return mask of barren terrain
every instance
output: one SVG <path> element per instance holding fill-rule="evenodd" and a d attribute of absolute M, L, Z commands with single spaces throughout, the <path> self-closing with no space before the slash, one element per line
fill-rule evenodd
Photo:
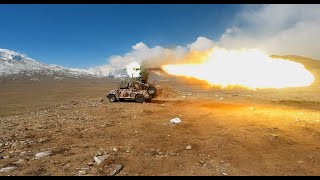
<path fill-rule="evenodd" d="M 276 175 L 320 175 L 320 87 L 318 77 L 320 70 L 318 62 L 302 60 L 318 78 L 312 86 L 304 88 L 272 89 L 255 91 L 240 89 L 226 90 L 207 88 L 201 82 L 168 76 L 152 76 L 151 80 L 157 84 L 159 89 L 158 97 L 147 103 L 122 102 L 110 103 L 105 97 L 108 90 L 116 88 L 119 80 L 109 79 L 71 79 L 40 81 L 1 81 L 0 89 L 0 175 L 104 175 L 116 175 L 120 176 L 137 175 Z M 182 122 L 178 124 L 169 123 L 172 118 L 180 118 Z"/>

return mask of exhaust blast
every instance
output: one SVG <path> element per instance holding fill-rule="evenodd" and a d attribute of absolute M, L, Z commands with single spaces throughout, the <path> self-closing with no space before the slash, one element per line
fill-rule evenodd
<path fill-rule="evenodd" d="M 193 61 L 188 61 L 188 64 L 170 64 L 162 66 L 162 69 L 166 72 L 172 75 L 194 78 L 205 81 L 210 85 L 215 86 L 219 86 L 223 88 L 237 86 L 253 89 L 260 88 L 276 88 L 299 87 L 308 86 L 312 84 L 314 80 L 314 76 L 302 64 L 295 62 L 277 58 L 272 58 L 261 51 L 256 49 L 246 50 L 229 50 L 218 48 L 214 48 L 206 52 L 197 52 L 195 57 L 194 53 L 190 53 L 186 58 Z"/>

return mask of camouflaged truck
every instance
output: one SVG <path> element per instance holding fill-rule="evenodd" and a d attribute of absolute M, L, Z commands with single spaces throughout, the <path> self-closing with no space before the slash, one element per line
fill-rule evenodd
<path fill-rule="evenodd" d="M 155 95 L 156 93 L 156 89 L 153 84 L 145 83 L 140 82 L 142 81 L 124 81 L 119 84 L 118 89 L 110 90 L 107 96 L 110 102 L 114 102 L 128 100 L 133 100 L 139 103 L 142 103 L 146 101 L 150 101 Z"/>

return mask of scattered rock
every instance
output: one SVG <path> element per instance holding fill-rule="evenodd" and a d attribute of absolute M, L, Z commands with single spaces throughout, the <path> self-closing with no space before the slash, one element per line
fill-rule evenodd
<path fill-rule="evenodd" d="M 115 152 L 117 152 L 119 150 L 116 148 L 111 149 Z"/>
<path fill-rule="evenodd" d="M 225 98 L 221 97 L 218 99 L 222 100 Z"/>
<path fill-rule="evenodd" d="M 181 119 L 179 118 L 173 118 L 175 119 L 171 119 L 170 122 L 170 123 L 174 124 L 178 124 L 181 123 Z"/>
<path fill-rule="evenodd" d="M 8 155 L 4 156 L 3 155 L 3 159 L 9 159 L 11 157 Z"/>
<path fill-rule="evenodd" d="M 39 125 L 38 124 L 37 129 L 47 129 L 47 127 L 43 125 Z"/>
<path fill-rule="evenodd" d="M 4 145 L 4 143 L 0 143 L 0 147 L 3 147 Z"/>
<path fill-rule="evenodd" d="M 110 175 L 112 176 L 118 174 L 123 168 L 123 166 L 119 164 L 115 164 L 112 169 L 112 171 Z"/>
<path fill-rule="evenodd" d="M 104 102 L 104 99 L 102 98 L 98 101 L 100 102 Z"/>
<path fill-rule="evenodd" d="M 13 166 L 8 166 L 10 167 L 5 167 L 0 169 L 0 173 L 8 172 L 17 168 Z"/>
<path fill-rule="evenodd" d="M 109 157 L 107 156 L 109 155 L 106 155 L 102 156 L 94 156 L 94 158 L 93 158 L 95 162 L 99 165 L 100 164 Z"/>
<path fill-rule="evenodd" d="M 77 172 L 79 173 L 77 174 L 82 175 L 86 175 L 86 171 L 85 170 L 81 170 Z"/>
<path fill-rule="evenodd" d="M 21 166 L 21 165 L 25 165 L 26 163 L 27 162 L 23 159 L 19 159 L 18 161 L 14 162 L 13 163 L 13 164 Z"/>
<path fill-rule="evenodd" d="M 278 138 L 278 135 L 274 134 L 271 134 L 271 136 L 270 140 L 274 140 Z"/>
<path fill-rule="evenodd" d="M 69 169 L 70 168 L 70 164 L 68 163 L 64 165 L 63 164 L 62 170 L 64 171 Z"/>
<path fill-rule="evenodd" d="M 192 148 L 191 144 L 190 146 L 189 144 L 186 148 L 186 150 L 191 150 Z"/>
<path fill-rule="evenodd" d="M 102 151 L 101 153 L 100 151 L 96 153 L 95 156 L 101 156 L 102 155 Z"/>
<path fill-rule="evenodd" d="M 110 165 L 107 166 L 107 164 L 103 169 L 103 173 L 108 176 L 113 176 L 119 173 L 123 168 L 124 167 L 120 164 L 114 164 Z"/>
<path fill-rule="evenodd" d="M 95 164 L 92 162 L 88 162 L 87 165 L 89 166 L 93 166 Z"/>
<path fill-rule="evenodd" d="M 93 158 L 96 163 L 98 164 L 102 163 L 104 159 L 100 156 L 94 156 Z"/>
<path fill-rule="evenodd" d="M 96 107 L 95 103 L 93 106 L 92 104 L 92 107 Z"/>
<path fill-rule="evenodd" d="M 38 139 L 38 143 L 43 143 L 49 140 L 48 139 L 47 137 L 43 137 L 43 138 Z"/>
<path fill-rule="evenodd" d="M 227 173 L 223 172 L 221 173 L 225 176 L 229 175 Z"/>
<path fill-rule="evenodd" d="M 51 156 L 51 151 L 43 151 L 45 152 L 40 152 L 35 154 L 35 159 L 38 159 L 49 156 L 50 154 Z"/>

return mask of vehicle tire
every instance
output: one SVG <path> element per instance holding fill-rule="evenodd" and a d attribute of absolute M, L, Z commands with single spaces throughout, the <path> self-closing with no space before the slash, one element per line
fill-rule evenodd
<path fill-rule="evenodd" d="M 143 95 L 139 94 L 137 95 L 136 95 L 135 99 L 137 103 L 141 103 L 145 102 L 145 99 Z"/>
<path fill-rule="evenodd" d="M 147 93 L 152 96 L 154 96 L 156 93 L 156 88 L 155 87 L 151 85 L 151 87 L 150 85 L 147 89 Z"/>
<path fill-rule="evenodd" d="M 107 97 L 109 98 L 109 102 L 116 102 L 117 100 L 115 95 L 111 94 Z"/>

